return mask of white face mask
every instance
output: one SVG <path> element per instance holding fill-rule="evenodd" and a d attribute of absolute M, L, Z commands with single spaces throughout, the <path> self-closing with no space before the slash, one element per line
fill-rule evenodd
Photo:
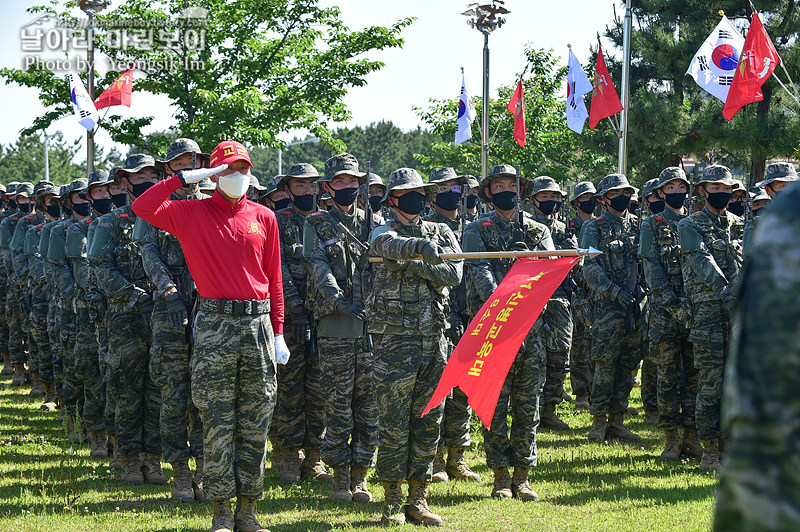
<path fill-rule="evenodd" d="M 240 172 L 236 172 L 225 176 L 220 176 L 218 179 L 218 188 L 228 196 L 234 198 L 239 198 L 245 195 L 250 185 L 250 180 L 249 176 L 245 175 Z"/>

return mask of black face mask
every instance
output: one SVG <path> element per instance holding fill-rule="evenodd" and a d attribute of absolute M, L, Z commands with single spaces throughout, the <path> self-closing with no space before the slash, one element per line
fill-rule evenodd
<path fill-rule="evenodd" d="M 91 207 L 89 203 L 85 203 L 81 204 L 73 204 L 73 209 L 76 214 L 82 216 L 89 216 Z"/>
<path fill-rule="evenodd" d="M 476 194 L 468 194 L 466 197 L 466 206 L 468 209 L 472 209 L 476 207 L 478 205 L 479 201 L 479 196 Z"/>
<path fill-rule="evenodd" d="M 370 196 L 369 201 L 370 207 L 373 213 L 380 212 L 381 208 L 381 202 L 383 198 L 380 196 Z"/>
<path fill-rule="evenodd" d="M 728 204 L 727 209 L 728 211 L 737 216 L 743 216 L 745 212 L 745 202 L 741 201 L 735 201 L 737 202 L 732 202 Z"/>
<path fill-rule="evenodd" d="M 516 192 L 512 191 L 502 191 L 492 195 L 492 202 L 498 210 L 503 210 L 508 211 L 514 209 L 516 205 L 515 201 L 517 196 Z"/>
<path fill-rule="evenodd" d="M 93 199 L 93 207 L 94 211 L 100 214 L 106 214 L 110 212 L 114 206 L 111 198 L 105 198 L 101 199 Z"/>
<path fill-rule="evenodd" d="M 127 193 L 123 192 L 118 194 L 112 194 L 111 199 L 115 207 L 121 207 L 127 204 Z"/>
<path fill-rule="evenodd" d="M 397 208 L 404 213 L 411 215 L 417 215 L 423 212 L 425 208 L 425 202 L 426 198 L 425 194 L 415 191 L 411 191 L 399 197 L 394 197 L 397 201 Z"/>
<path fill-rule="evenodd" d="M 726 208 L 733 194 L 729 192 L 717 192 L 715 193 L 708 193 L 707 201 L 710 206 L 717 210 L 721 210 Z"/>
<path fill-rule="evenodd" d="M 610 200 L 610 207 L 616 211 L 623 212 L 629 208 L 629 207 L 633 207 L 630 202 L 631 200 L 631 196 L 624 195 L 620 195 Z M 631 208 L 632 213 L 636 212 Z"/>
<path fill-rule="evenodd" d="M 132 192 L 133 196 L 137 198 L 147 190 L 155 184 L 147 181 L 138 184 L 132 185 Z"/>
<path fill-rule="evenodd" d="M 684 206 L 687 196 L 688 198 L 688 193 L 669 193 L 665 195 L 665 202 L 671 207 L 675 209 L 679 209 Z"/>
<path fill-rule="evenodd" d="M 73 210 L 65 206 L 66 207 L 62 207 L 62 210 L 66 218 L 72 217 L 73 213 Z"/>
<path fill-rule="evenodd" d="M 17 209 L 17 205 L 16 201 L 9 199 L 8 202 L 9 208 L 13 210 L 15 210 Z"/>
<path fill-rule="evenodd" d="M 274 207 L 276 211 L 284 209 L 288 207 L 291 202 L 291 199 L 287 197 L 288 198 L 283 198 L 275 202 L 274 203 Z"/>
<path fill-rule="evenodd" d="M 443 210 L 448 211 L 457 210 L 461 197 L 459 192 L 449 191 L 437 194 L 435 202 L 436 206 Z"/>
<path fill-rule="evenodd" d="M 47 213 L 52 217 L 56 219 L 60 218 L 61 214 L 61 206 L 59 205 L 48 205 L 46 209 L 47 209 Z"/>
<path fill-rule="evenodd" d="M 293 200 L 292 200 L 296 208 L 301 211 L 312 211 L 314 204 L 314 198 L 312 194 L 302 195 L 294 196 Z"/>
<path fill-rule="evenodd" d="M 630 203 L 628 208 L 630 212 L 630 213 L 635 215 L 638 213 L 639 205 L 639 204 L 634 203 Z"/>
<path fill-rule="evenodd" d="M 359 188 L 357 187 L 350 187 L 337 190 L 331 189 L 333 194 L 332 195 L 334 202 L 343 207 L 348 207 L 352 205 L 355 201 L 358 196 Z"/>
<path fill-rule="evenodd" d="M 578 209 L 586 214 L 593 214 L 595 210 L 596 206 L 593 200 L 589 199 L 584 201 L 578 202 Z"/>
<path fill-rule="evenodd" d="M 550 215 L 560 210 L 562 204 L 563 203 L 555 200 L 548 200 L 539 202 L 538 209 L 545 215 Z"/>
<path fill-rule="evenodd" d="M 665 207 L 665 202 L 660 200 L 658 201 L 654 201 L 648 202 L 648 208 L 652 214 L 659 214 L 663 212 Z"/>
<path fill-rule="evenodd" d="M 21 212 L 26 214 L 31 212 L 33 205 L 34 204 L 28 203 L 26 204 L 20 204 L 19 203 L 18 208 Z"/>

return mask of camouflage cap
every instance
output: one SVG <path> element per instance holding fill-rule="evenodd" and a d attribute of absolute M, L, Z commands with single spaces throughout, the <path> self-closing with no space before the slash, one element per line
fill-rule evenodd
<path fill-rule="evenodd" d="M 357 159 L 351 154 L 344 153 L 332 156 L 325 163 L 324 176 L 317 180 L 317 182 L 327 182 L 331 180 L 336 176 L 344 174 L 351 175 L 358 178 L 360 184 L 364 182 L 366 174 L 359 171 L 359 164 Z"/>
<path fill-rule="evenodd" d="M 758 187 L 755 189 L 755 193 L 751 194 L 751 202 L 759 201 L 760 200 L 764 200 L 771 201 L 772 198 L 769 196 L 764 187 Z"/>
<path fill-rule="evenodd" d="M 600 197 L 613 190 L 628 189 L 632 195 L 638 192 L 637 188 L 632 186 L 628 181 L 626 176 L 622 174 L 610 174 L 603 178 L 598 185 L 598 190 L 595 194 L 595 196 Z"/>
<path fill-rule="evenodd" d="M 87 185 L 86 187 L 78 191 L 81 196 L 85 195 L 88 190 L 93 186 L 98 186 L 107 185 L 114 182 L 108 178 L 109 174 L 104 170 L 95 170 L 90 174 Z"/>
<path fill-rule="evenodd" d="M 459 183 L 463 182 L 456 173 L 452 167 L 439 167 L 435 168 L 430 172 L 428 180 L 429 183 L 437 183 L 454 179 L 459 180 Z"/>
<path fill-rule="evenodd" d="M 34 195 L 34 187 L 33 183 L 27 182 L 20 182 L 16 187 L 14 194 L 15 198 L 17 196 L 30 197 Z"/>
<path fill-rule="evenodd" d="M 118 172 L 123 168 L 120 166 L 114 166 L 109 172 L 109 179 L 111 183 L 115 183 L 118 182 L 117 176 Z"/>
<path fill-rule="evenodd" d="M 425 183 L 420 175 L 415 169 L 407 168 L 400 168 L 389 175 L 387 182 L 387 190 L 381 202 L 386 204 L 392 191 L 397 190 L 406 190 L 419 188 L 423 188 L 426 196 L 429 201 L 434 201 L 438 192 L 438 186 L 434 183 Z"/>
<path fill-rule="evenodd" d="M 479 180 L 473 175 L 467 174 L 459 176 L 462 181 L 464 187 L 470 189 L 479 187 Z"/>
<path fill-rule="evenodd" d="M 654 193 L 656 189 L 659 182 L 659 178 L 653 178 L 644 183 L 643 188 L 643 197 L 646 198 Z"/>
<path fill-rule="evenodd" d="M 529 195 L 534 196 L 541 192 L 551 191 L 561 193 L 562 199 L 567 195 L 560 187 L 553 178 L 546 176 L 540 176 L 533 179 L 532 191 Z"/>
<path fill-rule="evenodd" d="M 198 185 L 198 189 L 201 191 L 211 191 L 216 190 L 217 186 L 210 178 L 206 177 L 201 180 Z"/>
<path fill-rule="evenodd" d="M 16 189 L 20 182 L 14 181 L 8 183 L 5 192 L 6 195 L 10 196 L 14 195 Z"/>
<path fill-rule="evenodd" d="M 147 167 L 151 167 L 158 168 L 157 162 L 153 156 L 145 154 L 138 153 L 128 156 L 124 165 L 119 169 L 118 174 L 121 172 L 126 172 L 133 173 L 138 172 Z M 120 176 L 115 176 L 115 181 L 119 179 Z"/>
<path fill-rule="evenodd" d="M 781 181 L 790 182 L 798 180 L 798 175 L 794 165 L 787 162 L 770 163 L 766 168 L 764 180 L 757 185 L 760 187 L 764 187 L 775 181 Z"/>
<path fill-rule="evenodd" d="M 73 185 L 74 184 L 70 183 L 69 184 L 65 184 L 60 186 L 59 191 L 59 198 L 63 200 L 66 195 L 71 191 Z"/>
<path fill-rule="evenodd" d="M 48 181 L 40 181 L 35 187 L 34 195 L 39 198 L 49 195 L 58 195 L 60 191 L 60 187 Z"/>
<path fill-rule="evenodd" d="M 309 163 L 300 163 L 291 166 L 287 174 L 280 176 L 280 179 L 277 184 L 277 189 L 283 189 L 291 178 L 311 178 L 318 179 L 320 175 L 316 168 Z"/>
<path fill-rule="evenodd" d="M 249 186 L 253 187 L 257 190 L 262 193 L 267 190 L 268 187 L 262 186 L 259 181 L 255 176 L 251 174 L 250 177 L 250 181 Z"/>
<path fill-rule="evenodd" d="M 479 188 L 479 196 L 484 199 L 490 201 L 490 199 L 485 194 L 485 190 L 490 184 L 493 179 L 500 177 L 516 177 L 516 170 L 514 166 L 506 164 L 502 164 L 494 167 L 489 171 L 487 176 L 480 181 Z M 526 189 L 529 184 L 529 179 L 520 174 L 520 185 L 522 189 L 520 197 L 523 197 Z"/>
<path fill-rule="evenodd" d="M 41 180 L 34 185 L 34 193 L 33 191 L 34 196 L 40 195 L 46 188 L 51 187 L 56 187 L 53 183 L 47 180 Z"/>
<path fill-rule="evenodd" d="M 79 193 L 87 188 L 88 188 L 88 178 L 78 178 L 71 183 L 68 190 L 61 195 L 62 201 L 70 199 L 73 192 L 77 192 Z"/>
<path fill-rule="evenodd" d="M 186 153 L 195 153 L 202 160 L 208 162 L 210 158 L 210 154 L 202 153 L 197 142 L 189 138 L 178 138 L 170 143 L 167 149 L 167 154 L 165 160 L 158 161 L 165 164 Z"/>
<path fill-rule="evenodd" d="M 574 201 L 582 195 L 588 193 L 594 195 L 597 191 L 593 183 L 589 181 L 583 181 L 576 184 L 571 198 L 570 202 Z"/>
<path fill-rule="evenodd" d="M 381 177 L 377 174 L 369 172 L 366 177 L 366 183 L 360 185 L 359 190 L 359 195 L 365 195 L 367 191 L 367 187 L 369 187 L 373 185 L 377 185 L 383 188 L 383 193 L 385 196 L 386 189 L 386 185 Z"/>
<path fill-rule="evenodd" d="M 704 169 L 702 174 L 696 184 L 697 185 L 705 183 L 721 183 L 726 185 L 734 186 L 735 181 L 728 167 L 721 165 L 709 165 Z"/>
<path fill-rule="evenodd" d="M 277 186 L 283 176 L 279 175 L 276 175 L 267 182 L 264 192 L 265 196 L 271 194 L 277 190 Z"/>
<path fill-rule="evenodd" d="M 684 170 L 679 167 L 667 167 L 659 173 L 657 185 L 653 187 L 653 191 L 661 188 L 673 180 L 680 180 L 686 183 L 687 186 L 691 184 Z"/>
<path fill-rule="evenodd" d="M 733 190 L 734 193 L 740 191 L 746 192 L 746 188 L 742 182 L 736 179 L 734 179 Z"/>

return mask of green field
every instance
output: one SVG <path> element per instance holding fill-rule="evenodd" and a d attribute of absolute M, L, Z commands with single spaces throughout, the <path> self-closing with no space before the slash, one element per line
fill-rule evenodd
<path fill-rule="evenodd" d="M 480 483 L 451 482 L 432 486 L 428 504 L 445 519 L 445 529 L 463 531 L 592 531 L 708 530 L 711 525 L 715 476 L 700 473 L 697 459 L 664 465 L 655 459 L 661 452 L 660 432 L 642 422 L 640 417 L 629 420 L 630 427 L 644 436 L 640 446 L 607 443 L 602 445 L 586 443 L 584 437 L 590 425 L 590 416 L 564 403 L 559 408 L 560 415 L 576 430 L 562 434 L 545 428 L 539 435 L 539 466 L 531 471 L 531 484 L 541 497 L 537 504 L 490 499 L 491 473 L 484 464 L 482 445 L 477 423 L 473 425 L 474 446 L 468 457 L 469 464 L 484 477 Z M 211 505 L 170 502 L 168 486 L 124 486 L 118 481 L 119 473 L 107 470 L 107 463 L 88 459 L 88 445 L 73 449 L 66 444 L 66 431 L 56 422 L 55 415 L 39 412 L 40 399 L 28 399 L 27 388 L 7 388 L 10 376 L 2 376 L 0 392 L 0 530 L 29 531 L 207 531 L 210 525 Z M 330 486 L 316 481 L 285 489 L 278 486 L 275 473 L 267 471 L 265 497 L 259 504 L 260 521 L 274 532 L 340 530 L 376 530 L 383 494 L 375 478 L 369 480 L 376 501 L 366 505 L 341 504 L 329 501 Z M 641 408 L 638 388 L 634 389 L 633 404 Z M 165 473 L 171 477 L 170 467 L 165 465 Z"/>

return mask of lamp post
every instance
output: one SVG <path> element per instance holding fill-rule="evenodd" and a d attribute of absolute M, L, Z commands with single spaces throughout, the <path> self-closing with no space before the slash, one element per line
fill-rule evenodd
<path fill-rule="evenodd" d="M 94 102 L 94 16 L 101 11 L 110 5 L 111 2 L 107 0 L 79 0 L 79 8 L 86 13 L 88 17 L 87 34 L 87 59 L 88 65 L 87 90 L 89 98 Z M 93 171 L 95 155 L 94 131 L 87 131 L 87 179 Z"/>
<path fill-rule="evenodd" d="M 469 9 L 461 14 L 470 17 L 467 23 L 470 27 L 477 29 L 484 35 L 483 58 L 483 93 L 482 126 L 481 177 L 485 178 L 488 172 L 489 128 L 489 51 L 488 42 L 489 34 L 503 25 L 506 21 L 505 18 L 495 16 L 511 12 L 505 8 L 503 0 L 492 0 L 492 3 L 483 5 L 473 4 L 468 5 Z"/>
<path fill-rule="evenodd" d="M 309 143 L 316 143 L 320 141 L 320 139 L 316 137 L 312 137 L 312 138 L 301 141 L 286 144 L 286 148 L 297 145 Z M 278 153 L 278 175 L 282 175 L 282 153 L 283 149 L 279 148 Z"/>
<path fill-rule="evenodd" d="M 58 130 L 54 134 L 50 135 L 44 135 L 44 150 L 45 180 L 49 182 L 49 152 L 48 154 L 49 146 L 49 139 L 53 138 L 62 134 L 62 131 Z"/>

